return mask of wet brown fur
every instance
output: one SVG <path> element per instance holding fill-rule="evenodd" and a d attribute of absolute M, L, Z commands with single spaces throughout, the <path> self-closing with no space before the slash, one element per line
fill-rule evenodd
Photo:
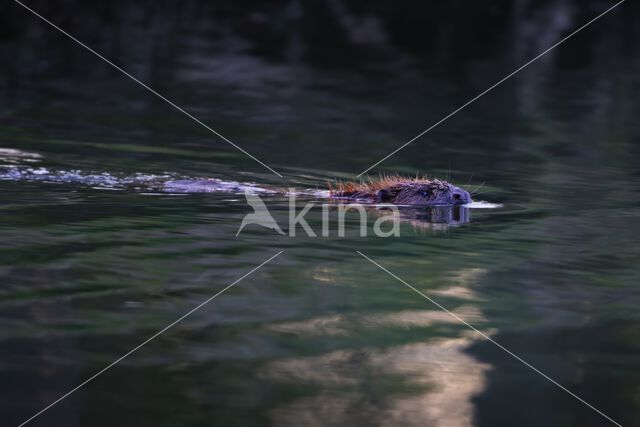
<path fill-rule="evenodd" d="M 421 199 L 415 196 L 420 190 L 426 188 L 434 194 L 450 191 L 452 187 L 448 182 L 435 179 L 430 179 L 425 176 L 408 177 L 394 174 L 392 175 L 382 175 L 377 178 L 371 178 L 367 181 L 359 182 L 339 182 L 335 184 L 329 184 L 330 196 L 336 198 L 342 198 L 366 200 L 374 202 L 387 202 L 401 204 L 420 204 Z"/>
<path fill-rule="evenodd" d="M 415 178 L 402 176 L 398 174 L 394 174 L 392 175 L 381 175 L 377 178 L 372 178 L 370 177 L 368 182 L 364 181 L 360 182 L 342 182 L 340 181 L 334 185 L 329 182 L 329 187 L 332 194 L 337 193 L 370 192 L 374 193 L 383 188 L 390 188 L 398 185 L 407 184 L 428 184 L 432 182 L 426 176 L 422 177 L 416 176 Z"/>
<path fill-rule="evenodd" d="M 369 181 L 354 182 L 350 181 L 346 182 L 338 181 L 336 184 L 328 183 L 331 197 L 351 197 L 355 194 L 370 195 L 375 197 L 378 191 L 382 189 L 391 189 L 416 185 L 434 185 L 439 186 L 447 183 L 436 179 L 431 180 L 425 176 L 408 177 L 397 174 L 391 175 L 381 175 L 376 178 L 369 177 Z"/>

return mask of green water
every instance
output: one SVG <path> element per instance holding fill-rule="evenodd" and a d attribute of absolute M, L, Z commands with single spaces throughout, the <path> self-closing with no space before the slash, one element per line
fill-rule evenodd
<path fill-rule="evenodd" d="M 371 171 L 437 175 L 471 190 L 484 182 L 477 199 L 504 204 L 503 209 L 471 209 L 469 224 L 439 228 L 420 221 L 403 221 L 399 238 L 358 237 L 357 214 L 348 215 L 346 238 L 286 237 L 253 225 L 236 238 L 241 219 L 250 211 L 241 194 L 177 195 L 111 190 L 78 184 L 0 180 L 0 408 L 4 425 L 19 424 L 175 320 L 280 251 L 278 257 L 32 421 L 33 426 L 368 425 L 494 426 L 499 425 L 608 425 L 606 419 L 359 255 L 359 250 L 624 426 L 640 424 L 640 269 L 640 192 L 637 58 L 612 54 L 609 61 L 560 61 L 571 53 L 561 49 L 551 60 L 532 66 Z M 196 30 L 181 35 L 171 50 L 148 59 L 141 48 L 95 43 L 131 72 L 282 174 L 279 178 L 48 27 L 35 25 L 10 43 L 19 53 L 10 64 L 1 110 L 0 147 L 40 154 L 33 167 L 115 174 L 173 174 L 305 189 L 325 188 L 327 180 L 350 179 L 527 60 L 491 54 L 467 65 L 474 74 L 446 73 L 435 63 L 382 61 L 345 67 L 293 60 L 275 60 L 254 51 L 226 49 Z M 286 225 L 287 200 L 279 194 L 264 197 L 277 220 Z M 317 231 L 322 211 L 315 207 L 306 218 Z"/>

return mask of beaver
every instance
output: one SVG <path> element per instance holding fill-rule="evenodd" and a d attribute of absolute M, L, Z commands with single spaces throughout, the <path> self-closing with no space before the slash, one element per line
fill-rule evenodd
<path fill-rule="evenodd" d="M 470 193 L 461 188 L 442 180 L 423 177 L 409 178 L 396 175 L 384 176 L 366 183 L 338 183 L 335 187 L 330 184 L 330 198 L 358 200 L 374 203 L 384 203 L 398 205 L 427 206 L 442 206 L 461 205 L 473 202 Z"/>
<path fill-rule="evenodd" d="M 241 193 L 247 190 L 253 193 L 276 194 L 289 194 L 283 189 L 262 187 L 254 184 L 223 180 L 215 178 L 183 179 L 175 179 L 170 175 L 152 175 L 138 174 L 131 176 L 120 176 L 105 172 L 97 173 L 89 173 L 77 170 L 50 170 L 46 168 L 14 167 L 3 170 L 0 166 L 0 180 L 20 180 L 59 183 L 77 183 L 97 187 L 138 190 L 143 189 L 172 193 Z M 398 175 L 388 175 L 372 179 L 368 182 L 329 184 L 329 191 L 313 192 L 314 195 L 337 200 L 345 199 L 369 203 L 420 206 L 445 206 L 462 205 L 473 202 L 469 192 L 446 181 L 424 177 L 409 178 Z M 303 190 L 300 194 L 313 194 Z"/>
<path fill-rule="evenodd" d="M 473 202 L 469 192 L 446 181 L 421 177 L 410 178 L 396 175 L 378 177 L 367 182 L 356 183 L 352 182 L 329 184 L 328 198 L 338 200 L 350 200 L 367 203 L 374 203 L 413 206 L 445 206 L 462 205 Z M 209 178 L 208 179 L 188 180 L 181 179 L 167 181 L 162 184 L 162 191 L 191 193 L 208 192 L 241 192 L 249 188 L 251 192 L 266 193 L 287 193 L 283 190 L 269 189 L 249 184 Z M 316 193 L 327 197 L 326 192 Z"/>

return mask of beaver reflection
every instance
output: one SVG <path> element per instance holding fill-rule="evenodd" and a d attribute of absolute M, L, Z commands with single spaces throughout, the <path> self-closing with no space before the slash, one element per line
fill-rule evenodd
<path fill-rule="evenodd" d="M 443 229 L 448 227 L 461 225 L 470 222 L 470 208 L 463 206 L 432 206 L 430 207 L 402 207 L 398 209 L 401 221 L 411 223 L 415 228 L 428 230 Z M 379 207 L 378 209 L 382 215 L 388 215 L 391 208 Z"/>

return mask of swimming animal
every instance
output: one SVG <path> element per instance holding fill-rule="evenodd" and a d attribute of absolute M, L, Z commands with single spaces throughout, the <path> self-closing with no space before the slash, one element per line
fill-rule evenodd
<path fill-rule="evenodd" d="M 398 175 L 389 175 L 363 183 L 338 183 L 336 187 L 331 186 L 330 197 L 334 198 L 366 201 L 372 203 L 385 203 L 397 205 L 424 206 L 444 206 L 461 205 L 473 202 L 470 193 L 463 189 L 447 182 L 438 179 L 418 178 L 409 178 Z"/>
<path fill-rule="evenodd" d="M 227 181 L 215 178 L 182 179 L 169 175 L 147 175 L 141 174 L 120 176 L 109 173 L 89 173 L 77 170 L 50 170 L 46 168 L 18 167 L 11 167 L 4 170 L 0 169 L 0 180 L 17 180 L 86 185 L 99 188 L 140 190 L 173 193 L 242 193 L 248 190 L 254 194 L 289 194 L 286 189 L 258 185 L 233 181 Z M 329 191 L 300 190 L 300 194 L 322 197 L 338 201 L 347 200 L 360 203 L 383 204 L 391 204 L 401 206 L 448 206 L 463 205 L 473 202 L 470 193 L 463 189 L 443 180 L 420 177 L 411 178 L 398 175 L 387 175 L 361 182 L 348 182 L 328 183 Z"/>
<path fill-rule="evenodd" d="M 473 202 L 470 193 L 461 188 L 442 180 L 423 177 L 410 178 L 397 175 L 387 175 L 365 182 L 340 182 L 336 184 L 329 183 L 330 191 L 326 193 L 328 198 L 338 200 L 349 200 L 364 203 L 373 203 L 412 206 L 447 206 L 462 205 Z M 236 182 L 228 182 L 210 178 L 211 179 L 170 180 L 160 184 L 163 191 L 187 193 L 234 191 L 241 193 L 246 186 Z M 267 192 L 278 193 L 278 190 L 252 186 L 253 192 Z"/>

